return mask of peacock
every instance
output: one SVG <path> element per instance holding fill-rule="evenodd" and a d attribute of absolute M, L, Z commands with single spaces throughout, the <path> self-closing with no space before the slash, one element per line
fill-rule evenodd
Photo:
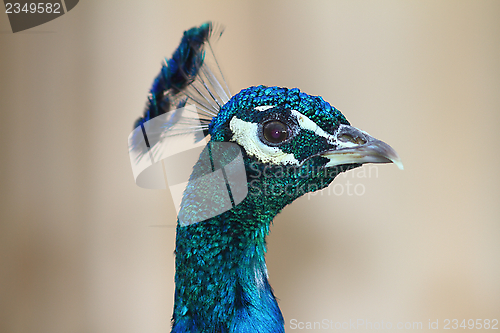
<path fill-rule="evenodd" d="M 179 167 L 190 174 L 183 190 L 177 218 L 175 256 L 176 265 L 174 306 L 171 332 L 273 332 L 284 332 L 284 319 L 268 279 L 265 259 L 267 234 L 274 217 L 287 205 L 306 193 L 320 190 L 328 186 L 338 174 L 360 166 L 365 163 L 394 163 L 402 170 L 402 163 L 396 152 L 387 144 L 350 125 L 342 113 L 319 96 L 308 95 L 296 88 L 257 86 L 247 88 L 232 96 L 213 53 L 213 45 L 223 32 L 223 28 L 209 22 L 185 31 L 180 44 L 170 59 L 165 61 L 151 88 L 144 115 L 135 122 L 134 131 L 129 140 L 132 164 L 138 165 L 148 158 L 157 161 L 162 158 L 162 143 L 187 136 L 194 146 L 199 147 L 192 165 L 174 160 L 164 159 L 165 169 Z M 188 107 L 189 103 L 195 104 L 195 109 Z"/>

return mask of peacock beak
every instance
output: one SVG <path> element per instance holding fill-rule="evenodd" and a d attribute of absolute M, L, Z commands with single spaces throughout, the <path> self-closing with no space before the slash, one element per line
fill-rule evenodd
<path fill-rule="evenodd" d="M 367 133 L 354 127 L 346 125 L 341 125 L 335 134 L 336 148 L 322 153 L 321 155 L 331 160 L 326 164 L 326 168 L 340 165 L 356 163 L 356 164 L 373 163 L 393 163 L 397 165 L 399 169 L 404 170 L 403 164 L 399 156 L 393 148 L 384 142 L 374 138 Z"/>

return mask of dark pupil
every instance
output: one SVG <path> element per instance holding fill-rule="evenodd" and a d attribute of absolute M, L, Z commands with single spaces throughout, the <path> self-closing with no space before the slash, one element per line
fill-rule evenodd
<path fill-rule="evenodd" d="M 282 142 L 286 140 L 288 136 L 287 127 L 285 124 L 279 121 L 274 120 L 266 123 L 263 126 L 263 134 L 265 139 L 269 142 L 274 143 L 278 143 Z"/>

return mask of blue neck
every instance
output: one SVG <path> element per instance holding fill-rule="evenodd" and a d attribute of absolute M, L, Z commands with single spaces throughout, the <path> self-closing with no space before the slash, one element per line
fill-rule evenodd
<path fill-rule="evenodd" d="M 299 169 L 300 173 L 273 177 L 267 177 L 263 165 L 252 166 L 247 163 L 246 168 L 248 183 L 248 193 L 244 200 L 229 210 L 212 218 L 193 224 L 178 224 L 176 243 L 176 285 L 172 332 L 218 332 L 223 333 L 262 332 L 277 333 L 284 332 L 284 320 L 268 281 L 264 255 L 266 251 L 266 240 L 272 220 L 285 206 L 303 194 L 311 182 L 317 187 L 318 181 L 304 176 L 308 169 Z M 188 217 L 197 214 L 199 207 L 193 203 L 204 202 L 199 196 L 204 187 L 188 185 L 185 191 L 180 216 Z M 285 195 L 279 191 L 270 191 L 266 190 L 284 181 L 288 191 Z M 199 172 L 203 166 L 200 162 L 193 172 Z M 279 168 L 269 173 L 278 175 Z"/>
<path fill-rule="evenodd" d="M 231 210 L 209 220 L 195 224 L 177 228 L 176 253 L 176 289 L 172 332 L 284 332 L 284 321 L 271 288 L 268 282 L 264 255 L 266 251 L 265 239 L 271 222 L 277 211 L 264 214 L 255 211 L 257 207 L 251 196 Z"/>

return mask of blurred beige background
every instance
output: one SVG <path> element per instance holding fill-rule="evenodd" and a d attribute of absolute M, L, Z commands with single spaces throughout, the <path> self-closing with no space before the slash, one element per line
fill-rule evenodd
<path fill-rule="evenodd" d="M 184 30 L 208 20 L 223 23 L 227 29 L 216 50 L 233 93 L 254 84 L 297 87 L 310 94 L 322 96 L 342 111 L 352 124 L 391 144 L 402 157 L 406 169 L 402 172 L 393 165 L 378 165 L 369 178 L 354 171 L 334 181 L 336 191 L 301 198 L 277 216 L 269 238 L 268 265 L 271 282 L 280 301 L 288 332 L 295 331 L 289 322 L 366 320 L 375 323 L 422 322 L 426 332 L 429 319 L 443 328 L 444 319 L 500 319 L 500 177 L 498 171 L 500 148 L 500 2 L 476 0 L 382 1 L 196 1 L 81 1 L 71 12 L 51 22 L 22 33 L 11 34 L 6 14 L 0 14 L 0 332 L 168 332 L 173 301 L 174 251 L 175 228 L 157 226 L 175 224 L 175 215 L 168 191 L 139 189 L 134 183 L 127 151 L 127 137 L 136 118 L 142 113 L 148 90 L 164 56 L 171 56 Z M 357 186 L 358 194 L 347 195 L 348 186 Z"/>

